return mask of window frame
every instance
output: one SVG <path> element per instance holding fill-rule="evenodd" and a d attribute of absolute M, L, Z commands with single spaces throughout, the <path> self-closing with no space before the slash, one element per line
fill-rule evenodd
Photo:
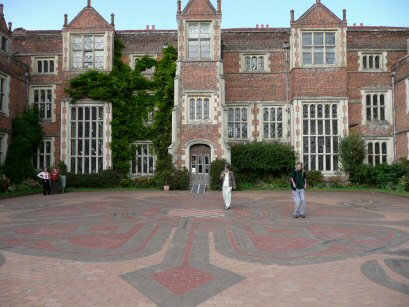
<path fill-rule="evenodd" d="M 40 75 L 57 75 L 58 73 L 58 56 L 54 56 L 56 57 L 33 57 L 32 62 L 32 68 L 33 74 Z M 42 68 L 43 66 L 43 62 L 47 62 L 49 72 L 43 72 L 45 71 L 40 72 L 39 70 L 40 64 L 39 66 L 40 61 L 42 64 Z M 51 72 L 49 67 L 52 65 L 50 65 L 51 61 L 53 64 L 53 71 Z"/>
<path fill-rule="evenodd" d="M 4 133 L 0 133 L 0 166 L 4 164 L 7 156 L 8 144 L 8 134 Z"/>
<path fill-rule="evenodd" d="M 381 88 L 377 89 L 373 88 L 366 89 L 361 89 L 361 99 L 362 125 L 391 125 L 392 123 L 392 102 L 391 104 L 392 96 L 392 90 L 387 88 Z M 377 97 L 376 101 L 378 118 L 380 118 L 380 112 L 381 108 L 380 104 L 381 100 L 381 94 L 384 98 L 384 103 L 383 107 L 384 111 L 384 119 L 379 119 L 373 120 L 373 110 L 374 102 L 373 97 L 375 96 Z M 371 96 L 372 98 L 370 105 L 372 109 L 371 114 L 371 119 L 368 119 L 368 96 Z"/>
<path fill-rule="evenodd" d="M 227 134 L 227 138 L 229 141 L 240 140 L 250 140 L 250 134 L 249 123 L 251 114 L 248 106 L 240 105 L 229 105 L 226 110 L 227 116 L 226 120 L 227 128 L 226 126 Z M 240 135 L 241 136 L 237 137 L 236 125 L 239 125 L 240 129 Z M 246 112 L 246 120 L 243 120 L 243 110 L 247 111 Z M 232 112 L 233 120 L 230 120 L 230 109 Z M 239 110 L 239 120 L 237 120 L 237 110 Z M 243 131 L 245 131 L 247 135 L 243 135 Z M 230 130 L 232 128 L 232 135 L 231 137 Z M 245 127 L 245 130 L 242 128 Z"/>
<path fill-rule="evenodd" d="M 7 36 L 0 34 L 0 51 L 4 53 L 9 53 L 10 45 L 10 40 Z"/>
<path fill-rule="evenodd" d="M 131 161 L 130 174 L 133 177 L 137 177 L 154 176 L 156 169 L 156 161 L 157 159 L 155 153 L 153 142 L 149 141 L 137 141 L 131 144 L 135 147 L 135 153 Z M 143 146 L 147 146 L 147 153 L 146 155 L 142 153 L 138 155 L 138 151 Z M 144 158 L 147 162 L 147 172 L 144 171 Z M 138 172 L 139 168 L 143 171 Z"/>
<path fill-rule="evenodd" d="M 387 58 L 387 52 L 377 51 L 360 51 L 358 52 L 359 64 L 359 71 L 364 72 L 383 72 L 387 70 L 386 68 Z M 379 57 L 379 67 L 377 68 L 375 67 L 376 65 L 376 57 Z M 370 59 L 372 59 L 372 64 L 374 67 L 370 69 Z"/>
<path fill-rule="evenodd" d="M 340 101 L 303 101 L 301 105 L 301 136 L 302 134 L 301 144 L 302 158 L 307 170 L 319 170 L 325 174 L 334 174 L 340 170 L 339 151 L 339 140 L 342 135 L 342 110 Z M 305 117 L 305 105 L 307 108 L 307 117 Z M 329 106 L 328 117 L 327 115 L 326 106 Z M 336 113 L 334 117 L 334 106 L 336 107 Z M 329 153 L 327 150 L 328 143 L 330 147 Z M 322 162 L 322 170 L 319 164 Z M 330 166 L 328 170 L 328 160 Z M 322 122 L 321 126 L 318 121 Z M 313 161 L 312 155 L 315 157 Z M 328 129 L 330 133 L 327 133 Z M 322 146 L 322 152 L 320 149 Z M 306 121 L 308 122 L 306 126 Z M 306 151 L 306 146 L 308 147 Z"/>
<path fill-rule="evenodd" d="M 188 122 L 191 123 L 210 123 L 211 121 L 211 109 L 210 105 L 211 97 L 206 95 L 202 95 L 204 96 L 188 96 L 187 101 L 187 114 Z M 207 108 L 205 104 L 205 103 L 207 102 Z M 193 105 L 192 101 L 194 101 Z M 200 110 L 199 112 L 199 108 L 200 106 Z"/>
<path fill-rule="evenodd" d="M 213 26 L 212 28 L 213 22 L 211 21 L 190 21 L 186 23 L 186 59 L 191 61 L 204 60 L 211 60 L 213 57 Z M 191 38 L 189 32 L 190 26 L 196 24 L 199 26 L 198 34 L 198 38 Z M 191 42 L 197 40 L 198 51 L 197 49 L 198 57 L 192 57 L 190 52 Z M 202 41 L 209 41 L 209 57 L 202 56 Z M 201 29 L 204 24 L 209 25 L 209 38 L 203 38 Z"/>
<path fill-rule="evenodd" d="M 56 86 L 54 85 L 33 85 L 31 86 L 30 87 L 30 95 L 29 100 L 31 105 L 35 108 L 35 105 L 40 103 L 45 105 L 46 107 L 48 103 L 50 106 L 50 117 L 46 116 L 42 118 L 40 110 L 39 112 L 39 120 L 43 122 L 54 122 L 55 120 L 55 107 L 56 109 L 55 102 L 56 97 L 55 94 Z M 47 101 L 36 103 L 35 98 L 36 97 L 35 92 L 36 90 L 41 91 L 43 90 L 47 92 L 50 91 L 51 93 L 51 102 L 45 102 Z M 48 96 L 47 94 L 43 97 L 45 98 Z M 41 92 L 38 97 L 40 98 Z"/>
<path fill-rule="evenodd" d="M 269 61 L 268 54 L 250 53 L 245 53 L 240 55 L 240 72 L 247 73 L 262 73 L 269 72 Z M 256 68 L 252 69 L 251 63 L 254 58 L 256 59 Z M 261 68 L 260 62 L 260 59 L 263 59 L 263 63 Z M 247 63 L 249 63 L 249 67 L 248 68 Z M 249 59 L 249 62 L 246 60 Z"/>
<path fill-rule="evenodd" d="M 41 144 L 37 147 L 35 154 L 34 152 L 33 161 L 33 166 L 38 170 L 42 169 L 45 167 L 50 168 L 54 163 L 54 138 L 44 138 L 41 143 L 42 143 L 44 150 L 43 154 L 40 152 L 40 148 Z M 46 146 L 47 142 L 49 145 L 50 151 L 46 153 L 47 144 Z M 44 163 L 44 162 L 48 156 L 49 158 L 49 163 Z M 43 164 L 40 163 L 41 161 L 40 157 L 42 156 L 43 158 Z"/>
<path fill-rule="evenodd" d="M 261 112 L 261 119 L 260 121 L 262 124 L 260 129 L 262 134 L 262 139 L 268 141 L 285 141 L 287 133 L 286 129 L 287 119 L 287 110 L 285 105 L 265 105 L 260 108 Z M 271 129 L 273 123 L 274 125 L 274 134 L 278 137 L 271 138 Z M 278 110 L 281 109 L 281 121 L 278 120 Z M 268 137 L 266 137 L 265 124 L 269 125 L 268 126 Z M 281 137 L 279 137 L 278 128 L 280 123 L 281 125 Z M 265 109 L 268 109 L 267 120 L 265 122 Z M 274 121 L 271 120 L 272 109 L 274 109 Z"/>
<path fill-rule="evenodd" d="M 393 160 L 393 142 L 392 138 L 365 138 L 365 150 L 366 148 L 365 162 L 366 164 L 374 166 L 376 165 L 385 163 L 390 164 Z M 376 145 L 378 143 L 379 153 L 376 153 Z M 372 153 L 371 155 L 369 145 L 372 144 Z M 386 153 L 383 152 L 383 145 L 385 145 Z M 379 163 L 376 162 L 376 157 L 380 158 Z"/>
<path fill-rule="evenodd" d="M 93 173 L 92 164 L 92 158 L 95 157 L 95 173 L 105 170 L 107 150 L 107 144 L 108 140 L 106 135 L 108 127 L 107 118 L 107 109 L 108 107 L 106 103 L 78 103 L 74 104 L 69 104 L 68 116 L 67 139 L 68 140 L 67 157 L 68 162 L 67 164 L 69 171 L 79 174 L 88 174 Z M 92 108 L 96 108 L 95 119 L 92 119 Z M 92 155 L 93 140 L 95 140 L 95 150 L 96 154 Z M 85 172 L 86 158 L 89 158 L 88 163 L 88 172 Z M 86 116 L 86 108 L 90 108 L 89 117 L 87 120 Z M 82 108 L 82 119 L 79 118 L 79 109 Z M 86 136 L 87 122 L 88 123 L 89 137 Z M 88 141 L 88 155 L 86 149 L 87 139 Z M 95 127 L 95 136 L 92 135 L 93 131 L 93 127 Z M 82 133 L 78 132 L 81 126 Z M 81 170 L 79 173 L 79 165 L 81 165 Z M 77 109 L 73 114 L 73 108 Z M 102 114 L 102 118 L 98 118 L 100 114 Z M 73 115 L 75 112 L 75 119 L 73 119 Z M 82 163 L 78 163 L 80 158 Z M 95 122 L 95 126 L 91 125 Z M 85 154 L 82 153 L 84 150 Z M 75 132 L 73 136 L 73 131 Z"/>
<path fill-rule="evenodd" d="M 106 63 L 105 58 L 107 51 L 107 42 L 105 33 L 72 33 L 70 36 L 70 69 L 74 71 L 82 71 L 90 69 L 104 70 L 108 67 Z M 77 67 L 74 67 L 74 52 L 82 52 L 81 61 L 81 68 Z M 98 51 L 103 51 L 102 62 L 102 67 L 96 67 L 95 52 Z M 84 66 L 85 52 L 92 52 L 92 66 Z M 89 37 L 92 36 L 93 40 L 93 49 L 86 49 L 84 45 L 85 45 L 84 37 Z M 82 49 L 74 49 L 74 41 L 75 37 L 82 37 Z M 103 49 L 96 49 L 95 46 L 96 42 L 95 41 L 95 37 L 101 37 L 103 40 Z"/>
<path fill-rule="evenodd" d="M 338 51 L 337 53 L 338 47 L 338 31 L 334 29 L 321 29 L 319 30 L 306 30 L 301 32 L 300 39 L 300 46 L 301 46 L 300 50 L 301 54 L 300 56 L 303 67 L 332 67 L 337 66 L 339 61 L 338 58 Z M 319 48 L 323 48 L 322 54 L 323 56 L 323 63 L 315 63 L 315 54 L 319 54 L 315 50 Z M 327 63 L 327 54 L 331 54 L 326 50 L 330 48 L 334 48 L 334 63 Z M 305 53 L 304 48 L 311 48 L 311 63 L 306 63 L 304 56 Z M 323 34 L 323 41 L 322 45 L 315 44 L 314 39 L 316 34 Z M 303 41 L 304 35 L 309 33 L 311 34 L 311 45 L 304 45 Z M 334 34 L 334 45 L 327 45 L 326 40 L 327 34 Z"/>
<path fill-rule="evenodd" d="M 9 105 L 10 85 L 10 76 L 0 73 L 0 113 L 2 113 L 8 115 L 9 113 Z"/>

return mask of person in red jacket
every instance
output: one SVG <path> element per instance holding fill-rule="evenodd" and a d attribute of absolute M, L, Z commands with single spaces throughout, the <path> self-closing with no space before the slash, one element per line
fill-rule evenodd
<path fill-rule="evenodd" d="M 59 187 L 59 173 L 57 169 L 55 168 L 54 168 L 51 174 L 51 188 L 52 194 L 56 194 L 60 192 Z"/>

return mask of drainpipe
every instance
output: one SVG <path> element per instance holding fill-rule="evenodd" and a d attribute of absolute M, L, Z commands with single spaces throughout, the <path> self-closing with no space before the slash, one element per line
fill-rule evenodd
<path fill-rule="evenodd" d="M 397 160 L 397 133 L 396 124 L 397 108 L 395 100 L 395 88 L 396 76 L 395 67 L 393 67 L 392 76 L 392 97 L 393 117 L 393 134 L 394 154 L 394 161 L 396 164 Z"/>
<path fill-rule="evenodd" d="M 291 107 L 289 101 L 289 52 L 290 46 L 288 42 L 283 43 L 283 49 L 285 50 L 286 58 L 285 56 L 286 72 L 285 90 L 286 92 L 286 101 L 288 113 L 288 119 L 287 126 L 288 124 L 287 133 L 287 137 L 290 144 L 291 144 L 291 133 L 290 129 L 291 125 Z"/>

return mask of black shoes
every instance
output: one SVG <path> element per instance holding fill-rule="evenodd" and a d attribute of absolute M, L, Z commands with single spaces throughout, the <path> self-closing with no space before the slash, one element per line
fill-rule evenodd
<path fill-rule="evenodd" d="M 307 217 L 303 214 L 301 214 L 300 216 L 301 218 L 305 218 Z"/>
<path fill-rule="evenodd" d="M 293 217 L 296 218 L 301 217 L 302 218 L 306 218 L 306 215 L 302 214 L 298 215 L 299 214 L 293 214 Z"/>

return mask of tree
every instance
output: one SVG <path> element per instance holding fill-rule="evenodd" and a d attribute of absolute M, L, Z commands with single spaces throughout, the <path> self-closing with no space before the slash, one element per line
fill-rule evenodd
<path fill-rule="evenodd" d="M 354 177 L 354 172 L 358 166 L 362 164 L 364 160 L 366 153 L 365 146 L 365 142 L 361 135 L 357 133 L 353 133 L 341 139 L 339 143 L 339 159 L 341 163 L 343 171 L 350 175 L 350 179 Z"/>
<path fill-rule="evenodd" d="M 34 154 L 43 138 L 43 131 L 38 119 L 38 112 L 32 109 L 29 109 L 19 116 L 15 117 L 12 122 L 12 140 L 7 153 L 5 164 L 3 168 L 4 172 L 10 179 L 11 183 L 20 183 L 25 179 L 33 177 L 34 173 L 34 169 L 32 161 Z"/>

